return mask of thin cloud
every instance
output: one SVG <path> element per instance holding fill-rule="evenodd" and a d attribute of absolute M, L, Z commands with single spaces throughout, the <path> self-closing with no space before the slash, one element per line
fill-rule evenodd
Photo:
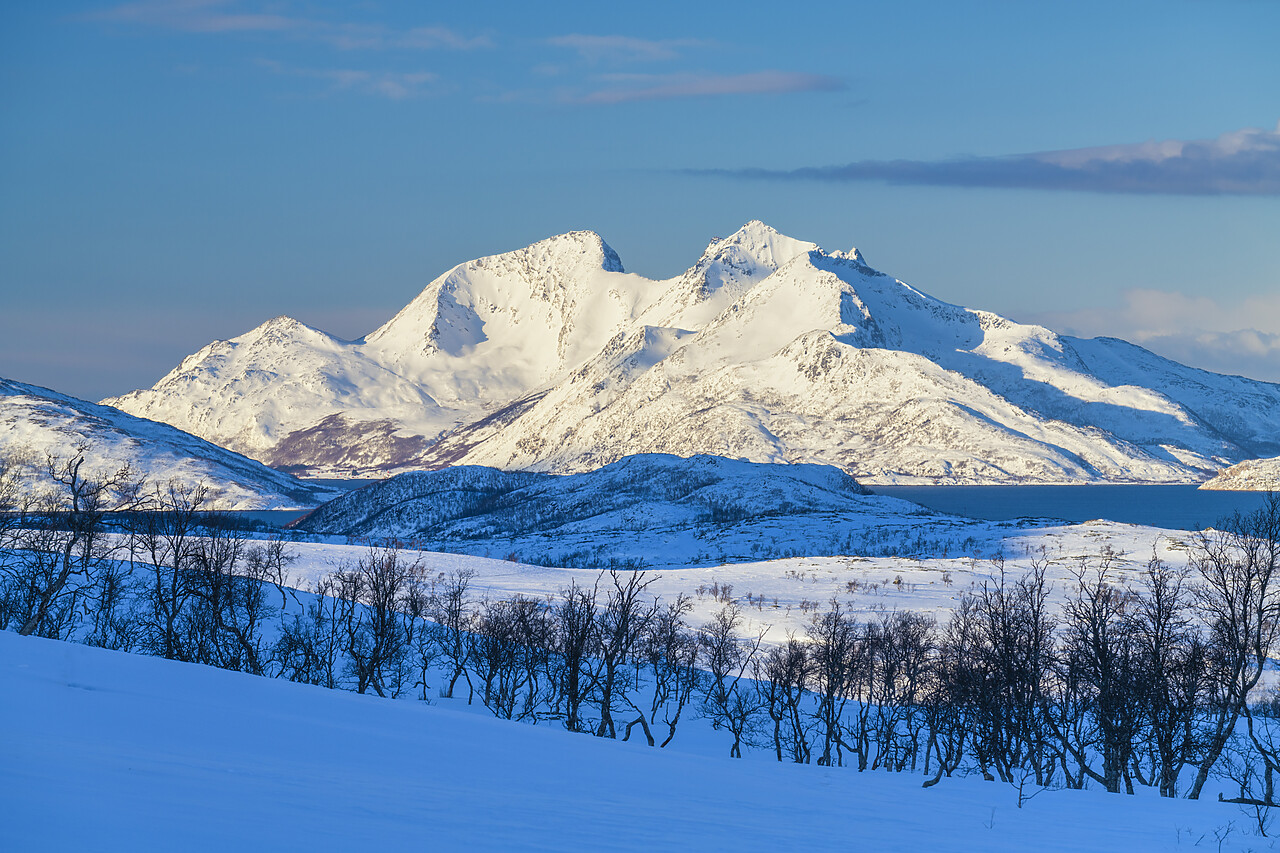
<path fill-rule="evenodd" d="M 600 79 L 608 85 L 582 95 L 568 97 L 573 102 L 592 105 L 606 105 L 632 102 L 697 97 L 762 94 L 783 94 L 807 92 L 839 91 L 847 88 L 843 81 L 830 76 L 778 71 L 762 71 L 735 75 L 692 74 L 642 75 L 607 75 Z"/>
<path fill-rule="evenodd" d="M 319 71 L 316 76 L 332 81 L 336 88 L 343 90 L 354 90 L 394 100 L 400 100 L 424 94 L 439 80 L 438 75 L 430 72 L 373 72 L 361 70 L 347 70 Z"/>
<path fill-rule="evenodd" d="M 1223 195 L 1280 195 L 1280 124 L 1273 130 L 1250 128 L 1228 133 L 1211 140 L 1178 140 L 1029 153 L 1000 157 L 962 158 L 934 161 L 895 160 L 891 161 L 863 160 L 840 166 L 813 167 L 790 170 L 751 169 L 739 170 L 691 170 L 695 173 L 742 177 L 831 182 L 878 181 L 899 185 L 1042 189 L 1135 194 Z"/>
<path fill-rule="evenodd" d="M 546 39 L 549 44 L 574 50 L 585 60 L 593 63 L 604 61 L 626 62 L 631 61 L 665 61 L 677 58 L 681 49 L 705 44 L 699 39 L 685 39 L 652 40 L 619 35 L 593 35 L 573 33 Z"/>
<path fill-rule="evenodd" d="M 85 15 L 83 19 L 90 20 L 124 22 L 197 33 L 267 32 L 277 32 L 294 30 L 305 25 L 306 21 L 277 14 L 227 11 L 228 0 L 145 0 L 141 2 L 128 3 Z"/>
<path fill-rule="evenodd" d="M 1125 339 L 1179 362 L 1217 372 L 1243 375 L 1280 383 L 1280 294 L 1251 297 L 1236 303 L 1221 303 L 1211 298 L 1149 289 L 1133 289 L 1125 292 L 1122 306 L 1042 314 L 1022 318 L 1070 334 L 1086 337 L 1109 336 Z"/>
<path fill-rule="evenodd" d="M 466 37 L 446 27 L 440 26 L 426 26 L 408 29 L 396 39 L 396 46 L 407 48 L 429 49 L 446 48 L 456 50 L 469 50 L 493 47 L 493 41 L 486 35 Z"/>
<path fill-rule="evenodd" d="M 404 72 L 390 71 L 374 71 L 363 69 L 327 69 L 299 68 L 272 61 L 261 61 L 261 65 L 278 74 L 322 80 L 329 83 L 332 91 L 353 92 L 396 100 L 402 100 L 438 92 L 439 75 L 425 71 Z"/>
<path fill-rule="evenodd" d="M 389 49 L 422 50 L 446 49 L 465 50 L 492 47 L 492 41 L 486 36 L 466 37 L 446 27 L 426 26 L 400 30 L 379 23 L 339 22 L 246 9 L 234 0 L 142 0 L 82 16 L 83 20 L 123 23 L 190 33 L 221 35 L 230 34 L 274 34 L 326 43 L 343 50 L 385 50 Z"/>

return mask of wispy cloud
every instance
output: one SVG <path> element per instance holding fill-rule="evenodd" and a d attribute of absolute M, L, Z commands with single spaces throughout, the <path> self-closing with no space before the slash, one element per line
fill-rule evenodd
<path fill-rule="evenodd" d="M 297 29 L 305 25 L 306 21 L 277 14 L 248 12 L 228 10 L 228 0 L 143 0 L 143 2 L 128 3 L 84 15 L 85 19 L 124 22 L 190 32 L 211 33 L 256 32 L 281 32 Z"/>
<path fill-rule="evenodd" d="M 821 75 L 768 70 L 758 72 L 730 75 L 687 73 L 663 74 L 625 74 L 603 75 L 597 79 L 605 85 L 583 94 L 567 96 L 567 100 L 578 103 L 601 105 L 682 98 L 761 94 L 779 94 L 844 90 L 846 84 L 837 78 Z"/>
<path fill-rule="evenodd" d="M 442 49 L 463 50 L 491 47 L 493 42 L 486 35 L 466 36 L 443 26 L 427 26 L 399 29 L 378 23 L 328 20 L 283 14 L 273 5 L 271 11 L 250 7 L 235 0 L 142 0 L 120 5 L 83 16 L 85 20 L 124 23 L 183 32 L 219 35 L 232 34 L 273 34 L 326 43 L 343 50 L 385 50 L 389 49 L 422 50 Z"/>
<path fill-rule="evenodd" d="M 278 74 L 322 80 L 329 83 L 333 91 L 351 91 L 396 100 L 437 93 L 440 75 L 425 71 L 408 72 L 343 68 L 331 69 L 300 68 L 273 61 L 264 60 L 259 64 Z"/>
<path fill-rule="evenodd" d="M 348 69 L 317 71 L 315 76 L 331 81 L 336 88 L 343 90 L 354 90 L 395 100 L 399 100 L 427 93 L 429 87 L 438 82 L 438 75 L 430 72 L 406 72 L 372 71 Z"/>
<path fill-rule="evenodd" d="M 574 50 L 585 60 L 593 63 L 603 61 L 627 62 L 632 61 L 665 61 L 677 58 L 681 49 L 706 44 L 700 39 L 678 39 L 652 40 L 620 35 L 593 35 L 573 33 L 547 39 L 549 44 Z"/>
<path fill-rule="evenodd" d="M 830 182 L 879 181 L 902 185 L 1045 189 L 1111 193 L 1207 195 L 1280 195 L 1280 124 L 1273 130 L 1250 128 L 1231 132 L 1210 140 L 1171 140 L 991 157 L 960 158 L 932 161 L 904 160 L 863 160 L 843 165 L 794 169 L 696 170 L 700 174 Z"/>
<path fill-rule="evenodd" d="M 486 35 L 464 36 L 444 26 L 425 26 L 413 28 L 403 32 L 393 43 L 398 47 L 425 49 L 447 48 L 457 50 L 469 50 L 494 47 L 492 39 Z"/>
<path fill-rule="evenodd" d="M 1238 374 L 1280 383 L 1280 294 L 1272 294 L 1226 303 L 1207 297 L 1148 289 L 1133 289 L 1125 292 L 1123 305 L 1021 317 L 1067 333 L 1089 337 L 1104 335 L 1123 338 L 1183 363 L 1219 372 Z"/>

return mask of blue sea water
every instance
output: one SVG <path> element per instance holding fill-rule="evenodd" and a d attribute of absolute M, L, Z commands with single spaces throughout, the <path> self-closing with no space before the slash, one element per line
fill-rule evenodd
<path fill-rule="evenodd" d="M 307 510 L 245 510 L 233 512 L 229 514 L 255 521 L 262 522 L 275 527 L 283 527 L 289 523 L 300 518 L 306 514 Z"/>
<path fill-rule="evenodd" d="M 1248 512 L 1261 507 L 1266 493 L 1242 491 L 1200 491 L 1195 486 L 1175 485 L 1107 485 L 1061 486 L 1016 485 L 1012 486 L 873 486 L 871 492 L 913 501 L 940 512 L 984 520 L 1009 520 L 1021 518 L 1042 518 L 1076 522 L 1100 519 L 1172 529 L 1196 530 L 1205 528 L 1237 511 Z M 281 527 L 306 513 L 297 511 L 250 511 L 243 515 Z M 354 488 L 376 481 L 348 481 Z"/>
<path fill-rule="evenodd" d="M 1237 511 L 1247 512 L 1260 508 L 1266 496 L 1263 492 L 1201 491 L 1194 486 L 1174 485 L 1105 485 L 1059 486 L 1018 485 L 1012 486 L 870 486 L 873 493 L 910 500 L 940 512 L 987 520 L 1008 520 L 1026 517 L 1059 519 L 1074 522 L 1098 519 L 1176 529 L 1196 530 L 1205 528 Z"/>
<path fill-rule="evenodd" d="M 234 513 L 239 516 L 262 522 L 278 527 L 283 527 L 289 523 L 298 519 L 306 514 L 307 510 L 249 510 Z M 348 490 L 354 490 L 373 483 L 381 481 L 377 479 L 317 479 L 307 479 L 307 482 Z"/>

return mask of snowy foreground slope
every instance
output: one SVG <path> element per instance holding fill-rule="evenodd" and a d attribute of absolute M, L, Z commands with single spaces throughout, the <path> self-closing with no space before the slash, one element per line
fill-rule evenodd
<path fill-rule="evenodd" d="M 0 801 L 5 815 L 4 844 L 14 850 L 333 850 L 422 848 L 444 850 L 673 850 L 1130 851 L 1268 850 L 1273 840 L 1248 834 L 1238 808 L 1214 802 L 1131 797 L 1089 791 L 1045 791 L 1018 810 L 1012 787 L 959 777 L 924 791 L 919 776 L 720 758 L 701 743 L 663 750 L 497 720 L 442 705 L 380 699 L 0 631 Z"/>
<path fill-rule="evenodd" d="M 625 272 L 617 254 L 593 232 L 572 232 L 519 250 L 461 264 L 433 281 L 389 322 L 359 341 L 343 341 L 288 318 L 276 318 L 236 339 L 214 342 L 189 357 L 152 388 L 104 401 L 130 412 L 169 423 L 274 465 L 334 476 L 371 476 L 458 464 L 559 472 L 587 471 L 637 453 L 712 454 L 755 461 L 834 464 L 869 484 L 926 482 L 957 483 L 1201 482 L 1235 461 L 1280 454 L 1280 386 L 1188 368 L 1116 339 L 1083 340 L 943 302 L 871 268 L 859 252 L 827 252 L 753 221 L 728 238 L 713 240 L 697 263 L 678 277 L 658 282 Z"/>
<path fill-rule="evenodd" d="M 239 510 L 286 509 L 314 506 L 332 494 L 162 423 L 145 420 L 108 407 L 76 399 L 51 390 L 0 378 L 0 453 L 26 455 L 32 463 L 30 488 L 37 492 L 49 482 L 42 466 L 48 454 L 68 460 L 82 444 L 85 448 L 85 473 L 112 473 L 126 464 L 153 484 L 165 484 L 172 481 L 191 486 L 202 482 L 209 488 L 210 508 Z"/>

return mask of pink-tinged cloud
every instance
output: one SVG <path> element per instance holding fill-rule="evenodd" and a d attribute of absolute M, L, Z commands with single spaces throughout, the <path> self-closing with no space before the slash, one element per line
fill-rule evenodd
<path fill-rule="evenodd" d="M 1250 128 L 1227 133 L 1210 140 L 1171 140 L 1030 153 L 996 157 L 978 157 L 928 161 L 904 160 L 864 160 L 843 165 L 794 169 L 698 170 L 702 174 L 831 182 L 882 181 L 890 184 L 908 185 L 1065 190 L 1108 193 L 1210 195 L 1280 195 L 1280 124 L 1273 130 Z"/>
<path fill-rule="evenodd" d="M 333 91 L 354 92 L 397 100 L 432 94 L 438 91 L 439 75 L 432 72 L 423 71 L 405 72 L 346 68 L 330 69 L 300 68 L 273 61 L 261 61 L 262 66 L 278 74 L 328 81 Z"/>
<path fill-rule="evenodd" d="M 270 33 L 293 38 L 323 42 L 344 50 L 366 49 L 371 50 L 401 49 L 410 50 L 450 49 L 467 50 L 493 46 L 488 36 L 467 37 L 445 27 L 427 26 L 398 30 L 378 23 L 338 22 L 259 11 L 246 11 L 234 0 L 142 0 L 117 6 L 83 16 L 87 20 L 125 23 L 189 33 L 221 34 Z"/>
<path fill-rule="evenodd" d="M 275 14 L 228 11 L 229 0 L 143 0 L 143 2 L 127 3 L 85 16 L 91 19 L 98 20 L 126 22 L 190 32 L 215 33 L 267 31 L 290 31 L 306 25 L 306 21 Z"/>
<path fill-rule="evenodd" d="M 642 75 L 610 75 L 600 78 L 610 85 L 571 99 L 576 103 L 604 105 L 632 102 L 698 97 L 840 91 L 847 87 L 842 81 L 830 76 L 771 70 L 735 75 L 692 74 Z"/>
<path fill-rule="evenodd" d="M 332 81 L 337 88 L 345 90 L 355 90 L 395 100 L 400 100 L 426 93 L 431 85 L 438 81 L 438 75 L 430 72 L 374 72 L 359 70 L 340 70 L 315 72 L 314 76 Z"/>
<path fill-rule="evenodd" d="M 1025 316 L 1018 319 L 1039 323 L 1059 331 L 1083 337 L 1109 336 L 1131 341 L 1176 361 L 1216 372 L 1239 374 L 1271 382 L 1280 382 L 1280 294 L 1254 296 L 1235 302 L 1150 289 L 1134 289 L 1124 292 L 1122 305 Z"/>
<path fill-rule="evenodd" d="M 424 26 L 412 28 L 398 35 L 394 40 L 396 45 L 403 48 L 432 49 L 444 48 L 456 50 L 469 50 L 493 47 L 493 42 L 489 37 L 484 35 L 469 37 L 463 36 L 447 27 L 439 26 Z"/>
<path fill-rule="evenodd" d="M 705 44 L 699 39 L 685 39 L 652 40 L 620 35 L 593 35 L 574 33 L 547 39 L 549 44 L 574 50 L 587 62 L 612 61 L 616 62 L 639 61 L 663 61 L 677 58 L 681 49 Z"/>

